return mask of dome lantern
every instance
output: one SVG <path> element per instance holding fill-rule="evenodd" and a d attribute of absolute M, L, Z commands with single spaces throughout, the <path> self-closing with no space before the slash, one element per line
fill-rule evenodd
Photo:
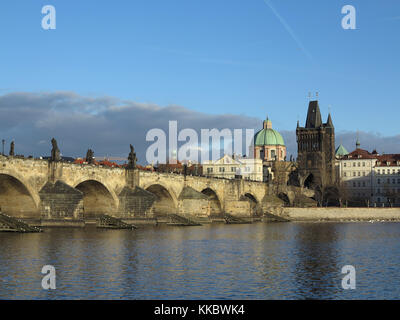
<path fill-rule="evenodd" d="M 272 121 L 267 118 L 263 123 L 263 129 L 256 133 L 254 139 L 255 146 L 276 145 L 286 146 L 285 145 L 284 140 L 280 133 L 272 128 Z"/>

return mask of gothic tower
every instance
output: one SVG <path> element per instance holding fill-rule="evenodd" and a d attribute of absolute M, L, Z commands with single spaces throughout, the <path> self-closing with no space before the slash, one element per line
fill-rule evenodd
<path fill-rule="evenodd" d="M 318 101 L 310 101 L 307 116 L 305 127 L 300 127 L 298 121 L 296 132 L 298 147 L 298 169 L 301 182 L 303 186 L 312 188 L 331 185 L 335 183 L 335 136 L 333 122 L 329 113 L 327 122 L 323 124 Z"/>

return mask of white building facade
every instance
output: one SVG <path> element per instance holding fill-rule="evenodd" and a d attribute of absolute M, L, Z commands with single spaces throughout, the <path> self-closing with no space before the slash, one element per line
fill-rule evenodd
<path fill-rule="evenodd" d="M 385 207 L 390 206 L 400 206 L 400 154 L 393 154 L 379 155 L 375 150 L 371 153 L 366 150 L 360 149 L 360 145 L 357 141 L 357 148 L 353 152 L 345 154 L 337 154 L 336 166 L 338 178 L 339 178 L 341 191 L 346 193 L 347 198 L 356 201 L 362 205 Z"/>
<path fill-rule="evenodd" d="M 214 177 L 230 179 L 240 178 L 248 180 L 257 181 L 263 181 L 263 163 L 262 159 L 245 158 L 243 157 L 224 155 L 223 157 L 215 161 L 206 161 L 202 164 L 203 166 L 203 175 Z"/>

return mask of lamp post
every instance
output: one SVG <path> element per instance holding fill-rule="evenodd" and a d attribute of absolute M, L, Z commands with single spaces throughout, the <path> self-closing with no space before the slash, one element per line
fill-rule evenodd
<path fill-rule="evenodd" d="M 6 140 L 2 139 L 2 154 L 4 157 L 4 151 L 5 141 Z"/>

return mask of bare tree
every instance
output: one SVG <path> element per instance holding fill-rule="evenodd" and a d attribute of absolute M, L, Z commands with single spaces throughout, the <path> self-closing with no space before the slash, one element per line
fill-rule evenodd
<path fill-rule="evenodd" d="M 391 207 L 395 204 L 396 204 L 396 197 L 397 199 L 399 195 L 398 193 L 394 187 L 392 188 L 389 183 L 385 183 L 383 189 L 383 195 L 386 197 L 387 201 Z"/>

